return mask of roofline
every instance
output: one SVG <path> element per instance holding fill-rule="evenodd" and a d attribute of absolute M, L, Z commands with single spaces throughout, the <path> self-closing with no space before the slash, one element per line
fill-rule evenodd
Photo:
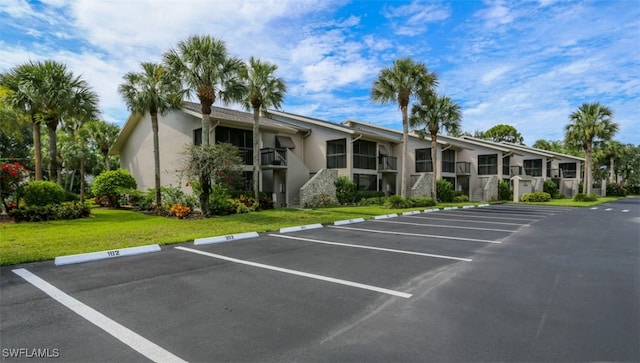
<path fill-rule="evenodd" d="M 139 113 L 132 113 L 125 122 L 125 123 L 113 144 L 109 150 L 108 155 L 119 155 L 121 148 L 130 135 L 133 131 L 140 120 L 142 119 L 143 115 Z"/>
<path fill-rule="evenodd" d="M 352 135 L 356 133 L 356 131 L 348 127 L 326 121 L 321 120 L 317 119 L 309 118 L 308 117 L 276 110 L 269 110 L 265 112 L 269 115 L 269 113 L 283 117 L 288 117 L 298 121 L 309 123 L 315 125 L 332 129 L 344 132 L 348 134 Z"/>
<path fill-rule="evenodd" d="M 512 145 L 525 149 L 529 149 L 538 150 L 538 151 L 543 153 L 547 153 L 553 156 L 557 156 L 567 158 L 573 159 L 581 161 L 584 161 L 585 159 L 578 156 L 570 155 L 556 152 L 552 151 L 535 148 L 524 145 L 517 145 L 504 141 L 500 143 L 502 143 L 506 145 Z"/>

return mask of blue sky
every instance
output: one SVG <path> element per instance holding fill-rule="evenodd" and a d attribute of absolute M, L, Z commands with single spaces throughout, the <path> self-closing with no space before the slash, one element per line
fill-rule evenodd
<path fill-rule="evenodd" d="M 122 125 L 129 113 L 116 90 L 125 72 L 138 71 L 140 61 L 158 62 L 165 51 L 191 34 L 208 34 L 226 41 L 231 54 L 247 60 L 251 55 L 276 63 L 289 88 L 283 107 L 285 111 L 337 122 L 354 119 L 401 130 L 401 116 L 396 104 L 374 105 L 369 99 L 370 88 L 379 70 L 401 57 L 411 57 L 439 75 L 438 93 L 449 96 L 461 105 L 463 112 L 462 129 L 468 131 L 485 130 L 500 123 L 514 126 L 531 146 L 537 139 L 562 140 L 569 115 L 585 102 L 601 102 L 614 110 L 614 120 L 621 125 L 616 140 L 640 145 L 640 0 L 588 1 L 461 1 L 439 2 L 407 1 L 287 0 L 170 1 L 136 0 L 53 0 L 39 1 L 3 0 L 0 9 L 0 72 L 30 60 L 52 59 L 65 63 L 76 74 L 87 80 L 99 95 L 104 120 Z"/>

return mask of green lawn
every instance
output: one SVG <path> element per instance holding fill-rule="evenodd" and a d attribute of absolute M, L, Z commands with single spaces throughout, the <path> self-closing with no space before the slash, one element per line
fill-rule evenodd
<path fill-rule="evenodd" d="M 162 245 L 190 241 L 198 238 L 254 231 L 258 232 L 275 231 L 283 227 L 317 223 L 327 224 L 340 220 L 425 209 L 421 208 L 403 209 L 388 209 L 376 206 L 364 206 L 362 207 L 339 207 L 310 210 L 280 209 L 215 218 L 194 220 L 180 220 L 142 214 L 134 211 L 107 209 L 93 209 L 91 218 L 77 220 L 34 223 L 14 223 L 0 224 L 0 265 L 8 265 L 54 259 L 58 256 L 116 249 L 152 244 Z M 596 203 L 577 203 L 570 200 L 556 200 L 539 205 L 588 206 L 613 200 L 617 198 L 602 198 Z M 464 204 L 438 204 L 440 208 Z"/>

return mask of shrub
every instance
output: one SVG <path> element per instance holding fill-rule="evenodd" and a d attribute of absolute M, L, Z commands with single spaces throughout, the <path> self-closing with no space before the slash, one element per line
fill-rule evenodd
<path fill-rule="evenodd" d="M 212 187 L 212 191 L 209 197 L 209 212 L 214 215 L 226 215 L 233 214 L 237 212 L 237 204 L 235 200 L 231 197 L 227 189 L 223 186 L 219 184 L 213 184 Z"/>
<path fill-rule="evenodd" d="M 414 197 L 412 198 L 408 198 L 410 203 L 411 203 L 411 207 L 429 207 L 434 206 L 437 204 L 435 200 L 433 198 L 429 197 Z"/>
<path fill-rule="evenodd" d="M 192 210 L 189 206 L 183 205 L 179 203 L 176 203 L 170 207 L 170 215 L 175 216 L 179 219 L 182 219 L 190 215 Z"/>
<path fill-rule="evenodd" d="M 455 197 L 454 198 L 454 202 L 459 203 L 469 202 L 469 197 L 466 195 L 460 195 Z"/>
<path fill-rule="evenodd" d="M 129 193 L 133 189 L 135 189 L 137 185 L 135 180 L 129 172 L 123 169 L 118 169 L 116 170 L 106 171 L 97 176 L 94 181 L 92 187 L 92 192 L 99 201 L 104 197 L 108 200 L 109 205 L 113 207 L 119 207 L 119 200 L 121 195 Z"/>
<path fill-rule="evenodd" d="M 436 183 L 436 193 L 438 202 L 446 202 L 444 203 L 452 202 L 454 197 L 453 185 L 448 181 L 443 179 L 439 179 Z"/>
<path fill-rule="evenodd" d="M 239 197 L 235 199 L 238 204 L 244 206 L 242 207 L 246 207 L 246 212 L 254 211 L 258 208 L 259 204 L 253 197 L 248 196 L 244 195 L 240 195 Z M 245 208 L 238 208 L 238 213 L 245 213 Z"/>
<path fill-rule="evenodd" d="M 558 186 L 555 181 L 551 180 L 545 180 L 543 184 L 543 191 L 547 193 L 552 196 L 553 196 L 557 195 L 559 191 Z"/>
<path fill-rule="evenodd" d="M 513 193 L 511 189 L 510 188 L 510 184 L 508 181 L 504 180 L 500 180 L 498 186 L 498 196 L 499 200 L 508 201 L 513 199 Z"/>
<path fill-rule="evenodd" d="M 521 198 L 521 202 L 548 202 L 551 198 L 550 194 L 545 192 L 535 192 L 531 193 L 524 193 Z"/>
<path fill-rule="evenodd" d="M 386 197 L 385 192 L 381 191 L 377 191 L 363 190 L 364 191 L 359 191 L 357 192 L 357 196 L 356 198 L 359 203 L 362 199 L 375 198 Z"/>
<path fill-rule="evenodd" d="M 33 181 L 24 187 L 24 194 L 23 198 L 27 206 L 44 206 L 52 204 L 59 204 L 63 202 L 65 198 L 65 192 L 63 188 L 56 183 L 51 181 Z"/>
<path fill-rule="evenodd" d="M 607 184 L 606 187 L 606 195 L 609 196 L 614 196 L 623 197 L 627 195 L 628 193 L 627 189 L 620 184 L 618 183 L 614 183 L 616 184 Z"/>
<path fill-rule="evenodd" d="M 74 219 L 88 217 L 90 214 L 90 209 L 85 203 L 65 202 L 56 205 L 52 204 L 41 206 L 36 205 L 24 206 L 10 210 L 9 214 L 17 223 L 24 222 L 36 222 L 58 220 Z"/>
<path fill-rule="evenodd" d="M 360 200 L 359 205 L 365 206 L 368 205 L 383 205 L 388 198 L 383 196 L 379 197 L 377 197 L 365 198 Z"/>
<path fill-rule="evenodd" d="M 308 203 L 306 203 L 305 207 L 309 208 L 328 207 L 334 206 L 335 204 L 330 196 L 326 194 L 315 194 Z"/>
<path fill-rule="evenodd" d="M 335 181 L 336 193 L 336 198 L 340 204 L 352 204 L 357 202 L 358 193 L 356 184 L 346 176 L 341 176 Z"/>
<path fill-rule="evenodd" d="M 579 193 L 574 196 L 573 200 L 577 202 L 592 202 L 597 201 L 597 196 L 593 193 L 592 193 L 589 195 L 583 193 Z"/>
<path fill-rule="evenodd" d="M 395 196 L 391 196 L 385 201 L 384 206 L 388 208 L 398 209 L 403 208 L 408 208 L 412 206 L 410 201 L 408 199 L 398 195 L 393 195 Z"/>

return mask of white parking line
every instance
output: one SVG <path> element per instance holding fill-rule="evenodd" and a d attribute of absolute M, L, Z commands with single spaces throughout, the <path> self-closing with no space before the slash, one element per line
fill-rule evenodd
<path fill-rule="evenodd" d="M 423 234 L 391 231 L 384 231 L 372 229 L 359 228 L 339 226 L 328 226 L 331 228 L 362 231 L 366 232 L 386 234 L 399 235 L 413 236 L 418 237 L 428 237 L 442 239 L 446 239 L 466 241 L 487 243 L 500 244 L 500 241 L 491 240 L 475 239 L 471 238 L 457 237 L 438 235 Z"/>
<path fill-rule="evenodd" d="M 528 218 L 506 217 L 498 217 L 498 216 L 482 214 L 477 212 L 463 212 L 463 211 L 451 213 L 447 211 L 442 212 L 437 215 L 443 215 L 461 217 L 476 218 L 497 219 L 514 220 L 531 221 L 536 219 L 534 218 Z"/>
<path fill-rule="evenodd" d="M 149 359 L 155 362 L 185 362 L 185 361 L 159 346 L 109 318 L 60 290 L 46 281 L 25 269 L 14 269 L 13 272 L 63 305 L 132 348 Z"/>
<path fill-rule="evenodd" d="M 502 222 L 484 221 L 470 220 L 461 219 L 443 218 L 434 217 L 422 215 L 423 216 L 407 216 L 407 218 L 424 219 L 435 220 L 452 221 L 456 222 L 457 221 L 461 221 L 467 223 L 473 223 L 494 224 L 504 225 L 523 226 L 529 226 L 529 224 L 516 223 Z"/>
<path fill-rule="evenodd" d="M 334 283 L 368 290 L 405 298 L 410 298 L 412 294 L 402 292 L 360 283 L 309 273 L 290 269 L 243 260 L 233 258 L 225 256 L 183 247 L 174 247 L 177 249 L 184 251 L 224 260 L 232 262 L 251 266 L 291 274 Z"/>
<path fill-rule="evenodd" d="M 375 220 L 372 222 L 388 223 L 408 225 L 419 226 L 431 227 L 444 228 L 462 229 L 475 230 L 492 231 L 503 232 L 515 232 L 515 230 L 496 229 L 477 227 L 452 226 L 448 225 L 428 224 L 408 222 L 395 221 L 379 220 Z"/>
<path fill-rule="evenodd" d="M 269 236 L 304 241 L 317 243 L 331 245 L 348 247 L 366 249 L 388 252 L 421 256 L 429 257 L 462 261 L 471 262 L 471 259 L 442 255 L 424 253 L 409 251 L 376 247 L 359 245 L 350 244 L 320 240 L 283 235 L 269 234 Z"/>

